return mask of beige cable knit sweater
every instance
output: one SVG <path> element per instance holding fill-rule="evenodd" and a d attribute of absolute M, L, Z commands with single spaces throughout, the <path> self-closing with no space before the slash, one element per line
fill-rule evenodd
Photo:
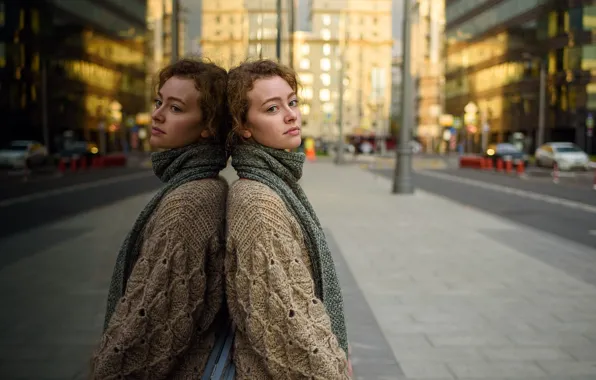
<path fill-rule="evenodd" d="M 331 329 L 331 323 L 323 304 L 315 295 L 310 258 L 305 246 L 301 228 L 282 200 L 272 189 L 256 181 L 240 179 L 231 186 L 228 198 L 227 222 L 228 226 L 226 260 L 226 288 L 228 304 L 232 318 L 237 325 L 234 359 L 237 368 L 236 379 L 268 380 L 297 379 L 348 379 L 346 357 Z"/>
<path fill-rule="evenodd" d="M 200 379 L 214 341 L 213 321 L 222 305 L 224 290 L 223 270 L 224 248 L 223 243 L 224 221 L 228 184 L 223 178 L 194 181 L 183 185 L 166 195 L 149 221 L 144 232 L 141 253 L 128 281 L 125 294 L 118 305 L 107 329 L 93 358 L 91 378 L 96 379 Z"/>

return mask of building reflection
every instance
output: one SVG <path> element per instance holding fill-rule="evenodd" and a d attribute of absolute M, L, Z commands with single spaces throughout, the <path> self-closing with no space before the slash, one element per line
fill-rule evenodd
<path fill-rule="evenodd" d="M 0 28 L 2 41 L 0 45 L 0 75 L 2 90 L 8 89 L 7 100 L 0 101 L 0 110 L 9 116 L 9 122 L 0 138 L 2 143 L 15 139 L 33 139 L 46 142 L 53 151 L 60 150 L 65 138 L 90 141 L 100 145 L 105 152 L 127 148 L 131 132 L 137 129 L 136 116 L 146 110 L 146 3 L 141 0 L 120 1 L 114 0 L 23 0 L 19 1 L 0 1 Z M 44 69 L 47 79 L 46 95 L 44 99 Z M 43 123 L 45 103 L 47 112 L 47 123 Z"/>
<path fill-rule="evenodd" d="M 445 93 L 447 113 L 462 117 L 465 104 L 475 102 L 479 109 L 479 119 L 485 119 L 488 125 L 490 142 L 508 141 L 517 132 L 524 133 L 527 150 L 533 152 L 538 125 L 540 74 L 541 61 L 545 63 L 547 68 L 545 141 L 572 141 L 589 151 L 596 152 L 596 141 L 590 134 L 586 121 L 590 114 L 596 115 L 596 79 L 592 79 L 592 72 L 596 72 L 596 47 L 594 40 L 596 29 L 596 6 L 590 1 L 565 2 L 545 0 L 531 0 L 479 1 L 453 0 L 446 3 L 446 30 L 447 44 Z M 472 134 L 475 150 L 479 149 L 481 131 L 477 129 L 471 132 L 462 127 L 462 135 Z"/>

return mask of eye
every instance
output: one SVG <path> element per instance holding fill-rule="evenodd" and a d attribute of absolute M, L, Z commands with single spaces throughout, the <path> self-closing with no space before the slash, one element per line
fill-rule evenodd
<path fill-rule="evenodd" d="M 162 101 L 161 100 L 156 98 L 155 100 L 154 98 L 154 106 L 156 109 L 160 107 L 162 105 Z"/>
<path fill-rule="evenodd" d="M 171 110 L 174 112 L 181 112 L 181 109 L 177 106 L 173 105 L 172 107 L 171 105 Z"/>
<path fill-rule="evenodd" d="M 277 111 L 278 110 L 278 106 L 276 105 L 274 105 L 270 107 L 267 110 L 267 112 L 272 113 Z"/>
<path fill-rule="evenodd" d="M 294 99 L 292 100 L 291 100 L 289 104 L 291 108 L 292 107 L 296 107 L 297 106 L 299 102 L 298 99 Z"/>

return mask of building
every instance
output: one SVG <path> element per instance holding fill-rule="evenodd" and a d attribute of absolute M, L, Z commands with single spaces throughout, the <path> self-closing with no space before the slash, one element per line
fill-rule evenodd
<path fill-rule="evenodd" d="M 248 12 L 245 6 L 245 0 L 214 0 L 202 2 L 202 29 L 200 41 L 200 50 L 202 55 L 221 65 L 226 68 L 236 65 L 248 57 L 249 24 L 248 19 Z M 259 4 L 261 2 L 255 0 L 246 2 Z"/>
<path fill-rule="evenodd" d="M 338 123 L 339 107 L 343 106 L 343 129 L 346 136 L 370 136 L 383 137 L 389 134 L 389 112 L 391 105 L 392 42 L 391 29 L 391 0 L 310 0 L 310 31 L 305 42 L 295 46 L 295 68 L 299 73 L 303 86 L 302 95 L 309 109 L 306 119 L 307 125 L 303 133 L 316 137 L 332 140 L 338 133 Z M 344 89 L 343 105 L 339 105 L 340 80 L 343 80 Z M 343 66 L 343 79 L 341 77 Z"/>
<path fill-rule="evenodd" d="M 97 143 L 103 151 L 118 150 L 127 147 L 129 128 L 134 127 L 136 114 L 145 111 L 145 25 L 146 5 L 144 0 L 132 0 L 125 2 L 114 0 L 22 0 L 0 2 L 0 87 L 4 95 L 0 99 L 0 112 L 4 114 L 3 132 L 0 136 L 0 145 L 15 139 L 33 139 L 43 142 L 53 151 L 60 149 L 65 139 L 77 139 Z"/>
<path fill-rule="evenodd" d="M 159 69 L 170 63 L 172 58 L 172 34 L 173 30 L 172 23 L 172 17 L 174 10 L 174 0 L 147 0 L 147 14 L 148 44 L 150 51 L 148 65 L 148 71 L 152 74 L 156 73 Z M 177 47 L 177 56 L 181 57 L 185 55 L 186 47 L 186 23 L 184 7 L 180 5 L 181 0 L 177 0 L 179 4 L 177 8 L 178 16 Z"/>
<path fill-rule="evenodd" d="M 442 129 L 439 122 L 443 109 L 444 65 L 443 56 L 445 13 L 445 0 L 417 0 L 414 5 L 411 17 L 412 38 L 410 55 L 411 59 L 411 70 L 413 78 L 414 87 L 413 91 L 415 115 L 414 126 L 414 134 L 423 145 L 427 151 L 437 151 L 440 147 Z"/>
<path fill-rule="evenodd" d="M 471 150 L 480 151 L 483 130 L 491 142 L 508 141 L 521 142 L 529 153 L 534 151 L 538 135 L 540 102 L 540 72 L 542 63 L 546 71 L 545 82 L 544 141 L 572 141 L 591 152 L 596 151 L 596 145 L 590 122 L 596 112 L 596 78 L 591 74 L 596 72 L 596 4 L 587 0 L 490 0 L 473 2 L 465 0 L 446 0 L 446 112 L 463 118 L 464 108 L 469 103 L 476 105 L 478 113 L 468 116 L 460 135 Z"/>
<path fill-rule="evenodd" d="M 344 61 L 344 83 L 343 126 L 346 134 L 387 135 L 389 128 L 389 114 L 391 94 L 391 0 L 305 0 L 294 3 L 293 13 L 288 1 L 282 1 L 282 21 L 280 62 L 294 67 L 298 74 L 302 85 L 301 91 L 303 124 L 303 133 L 309 136 L 331 140 L 338 134 L 339 88 L 340 67 Z M 203 54 L 228 68 L 248 58 L 267 58 L 276 59 L 277 21 L 276 0 L 215 0 L 203 3 L 203 25 L 201 48 Z M 296 9 L 305 9 L 307 17 L 298 17 Z"/>

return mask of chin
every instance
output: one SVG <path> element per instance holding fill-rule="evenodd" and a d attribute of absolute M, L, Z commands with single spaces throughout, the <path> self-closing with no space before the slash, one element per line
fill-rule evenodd
<path fill-rule="evenodd" d="M 293 137 L 291 141 L 288 143 L 288 147 L 285 149 L 294 149 L 298 148 L 301 144 L 302 141 L 301 136 L 295 136 L 297 137 Z"/>

